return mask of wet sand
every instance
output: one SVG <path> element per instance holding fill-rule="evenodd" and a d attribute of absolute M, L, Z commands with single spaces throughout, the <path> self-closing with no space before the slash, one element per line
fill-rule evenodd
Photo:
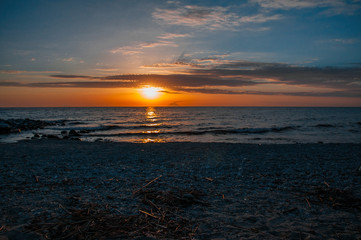
<path fill-rule="evenodd" d="M 93 239 L 122 239 L 174 239 L 179 238 L 192 239 L 361 239 L 361 144 L 309 144 L 267 145 L 212 143 L 173 143 L 145 144 L 98 142 L 94 143 L 60 140 L 46 140 L 42 139 L 9 144 L 0 144 L 0 239 L 44 239 L 47 235 L 51 240 L 61 236 L 70 239 L 80 237 Z M 96 236 L 97 227 L 92 224 L 100 218 L 117 223 L 130 221 L 129 215 L 134 223 L 127 228 L 119 226 L 112 234 L 107 224 L 100 222 L 96 225 L 102 227 Z M 74 218 L 76 214 L 88 223 L 87 227 L 77 225 L 78 232 L 69 227 L 77 224 Z M 56 224 L 61 225 L 62 230 L 54 230 Z M 52 228 L 46 227 L 51 222 Z"/>

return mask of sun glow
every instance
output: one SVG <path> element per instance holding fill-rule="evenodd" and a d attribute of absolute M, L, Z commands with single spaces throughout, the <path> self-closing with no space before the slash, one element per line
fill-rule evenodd
<path fill-rule="evenodd" d="M 141 93 L 144 98 L 151 99 L 155 99 L 159 97 L 161 93 L 162 89 L 161 88 L 153 87 L 146 87 L 141 89 Z"/>

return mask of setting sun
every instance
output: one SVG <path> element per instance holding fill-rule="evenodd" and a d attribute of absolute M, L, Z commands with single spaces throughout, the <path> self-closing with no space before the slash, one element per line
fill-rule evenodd
<path fill-rule="evenodd" d="M 144 98 L 150 99 L 154 99 L 159 97 L 161 93 L 162 89 L 161 88 L 153 87 L 146 87 L 141 89 L 141 93 Z"/>

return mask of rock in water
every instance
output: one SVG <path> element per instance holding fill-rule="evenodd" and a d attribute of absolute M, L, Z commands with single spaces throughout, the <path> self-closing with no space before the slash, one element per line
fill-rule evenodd
<path fill-rule="evenodd" d="M 11 128 L 10 127 L 7 123 L 2 120 L 0 120 L 0 134 L 4 134 L 9 133 L 11 132 Z"/>
<path fill-rule="evenodd" d="M 72 130 L 74 129 L 70 130 L 69 135 L 70 136 L 82 136 L 74 130 Z"/>

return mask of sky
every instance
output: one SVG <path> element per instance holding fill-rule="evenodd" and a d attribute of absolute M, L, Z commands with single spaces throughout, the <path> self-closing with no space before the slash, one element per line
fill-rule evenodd
<path fill-rule="evenodd" d="M 149 106 L 361 106 L 361 0 L 206 0 L 177 0 L 171 1 L 159 0 L 0 0 L 0 107 Z"/>

